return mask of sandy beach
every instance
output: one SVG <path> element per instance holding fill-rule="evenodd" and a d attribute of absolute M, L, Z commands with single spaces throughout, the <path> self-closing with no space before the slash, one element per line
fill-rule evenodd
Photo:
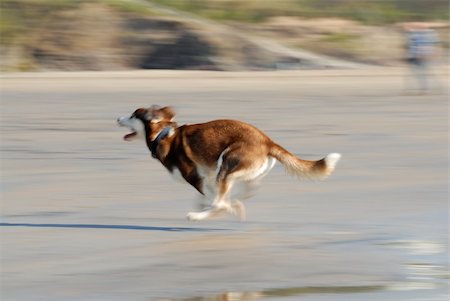
<path fill-rule="evenodd" d="M 441 72 L 431 80 L 440 82 L 441 89 L 428 94 L 419 94 L 404 90 L 405 70 L 377 68 L 364 70 L 335 70 L 264 72 L 156 71 L 3 74 L 1 78 L 1 281 L 1 299 L 12 301 L 44 301 L 112 300 L 122 301 L 325 300 L 448 300 L 449 276 L 448 247 L 448 92 L 448 74 Z M 174 181 L 161 165 L 153 159 L 143 142 L 126 143 L 122 138 L 126 130 L 115 125 L 117 117 L 130 114 L 137 108 L 154 104 L 175 106 L 178 124 L 195 123 L 221 118 L 239 119 L 259 127 L 278 143 L 303 159 L 319 159 L 332 151 L 344 155 L 334 174 L 325 181 L 299 181 L 288 176 L 279 163 L 264 180 L 258 193 L 246 203 L 248 220 L 242 223 L 230 216 L 199 222 L 188 222 L 185 217 L 194 207 L 197 192 L 188 185 Z"/>

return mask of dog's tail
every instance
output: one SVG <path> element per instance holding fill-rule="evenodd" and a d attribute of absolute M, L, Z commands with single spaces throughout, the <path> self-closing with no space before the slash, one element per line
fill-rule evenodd
<path fill-rule="evenodd" d="M 337 163 L 342 156 L 338 153 L 332 153 L 327 155 L 326 157 L 316 161 L 303 160 L 298 158 L 282 147 L 274 143 L 270 148 L 269 155 L 277 159 L 284 167 L 288 173 L 299 178 L 316 179 L 323 179 L 330 175 L 333 171 Z"/>

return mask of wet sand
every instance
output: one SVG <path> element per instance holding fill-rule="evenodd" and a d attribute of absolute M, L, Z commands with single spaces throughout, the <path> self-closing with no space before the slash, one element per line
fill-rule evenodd
<path fill-rule="evenodd" d="M 448 96 L 445 92 L 422 95 L 405 93 L 403 71 L 399 69 L 238 73 L 160 71 L 130 72 L 12 74 L 1 77 L 2 206 L 1 211 L 1 300 L 137 300 L 281 300 L 448 300 Z M 219 118 L 239 119 L 254 124 L 292 152 L 305 159 L 317 159 L 331 152 L 340 152 L 344 156 L 333 176 L 322 182 L 298 181 L 289 177 L 278 163 L 264 181 L 257 194 L 247 202 L 247 221 L 242 223 L 231 217 L 191 223 L 184 216 L 195 207 L 196 191 L 187 185 L 173 181 L 161 165 L 152 159 L 143 142 L 128 143 L 121 140 L 126 131 L 115 124 L 116 117 L 132 113 L 135 108 L 152 104 L 173 105 L 177 110 L 179 124 L 201 122 Z M 440 73 L 440 80 L 443 85 L 446 74 Z"/>

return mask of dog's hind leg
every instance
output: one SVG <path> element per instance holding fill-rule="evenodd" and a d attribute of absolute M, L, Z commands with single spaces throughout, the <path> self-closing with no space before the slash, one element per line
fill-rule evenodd
<path fill-rule="evenodd" d="M 222 164 L 220 165 L 216 180 L 217 189 L 216 196 L 209 209 L 199 212 L 192 212 L 188 214 L 188 218 L 192 220 L 198 220 L 205 219 L 209 217 L 223 212 L 227 212 L 240 217 L 242 220 L 245 219 L 245 206 L 239 201 L 231 202 L 230 193 L 234 183 L 237 182 L 254 181 L 264 176 L 273 166 L 275 160 L 268 160 L 266 151 L 259 145 L 239 144 L 231 145 L 222 155 Z"/>
<path fill-rule="evenodd" d="M 237 215 L 241 221 L 245 221 L 246 217 L 246 210 L 244 204 L 239 200 L 234 200 L 231 205 L 233 209 L 232 214 Z"/>
<path fill-rule="evenodd" d="M 252 168 L 244 169 L 236 179 L 238 181 L 242 184 L 242 191 L 236 195 L 237 199 L 233 200 L 232 205 L 235 210 L 236 214 L 240 217 L 241 220 L 245 220 L 245 215 L 246 215 L 244 203 L 240 202 L 246 200 L 254 195 L 256 191 L 260 184 L 260 180 L 268 174 L 275 164 L 276 160 L 273 158 L 269 157 L 263 161 L 262 160 L 262 164 L 257 164 L 253 161 Z"/>

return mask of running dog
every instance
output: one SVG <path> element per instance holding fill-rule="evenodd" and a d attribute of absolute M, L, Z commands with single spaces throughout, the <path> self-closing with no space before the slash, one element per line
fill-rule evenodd
<path fill-rule="evenodd" d="M 190 220 L 203 220 L 223 212 L 227 212 L 238 216 L 241 220 L 245 219 L 245 208 L 241 201 L 249 196 L 254 184 L 266 175 L 278 160 L 289 174 L 302 178 L 317 179 L 323 179 L 330 175 L 341 157 L 339 153 L 331 153 L 324 158 L 316 161 L 302 160 L 271 140 L 267 135 L 255 127 L 244 122 L 232 120 L 216 120 L 204 123 L 178 126 L 174 121 L 175 113 L 172 107 L 165 107 L 153 106 L 149 108 L 139 108 L 129 117 L 120 117 L 117 121 L 119 125 L 130 128 L 132 132 L 124 136 L 125 141 L 140 139 L 145 141 L 153 157 L 161 162 L 170 173 L 175 176 L 180 176 L 203 195 L 207 192 L 214 195 L 211 205 L 198 212 L 191 212 L 186 216 Z M 237 200 L 231 200 L 230 193 L 236 183 L 244 184 L 244 194 Z"/>

